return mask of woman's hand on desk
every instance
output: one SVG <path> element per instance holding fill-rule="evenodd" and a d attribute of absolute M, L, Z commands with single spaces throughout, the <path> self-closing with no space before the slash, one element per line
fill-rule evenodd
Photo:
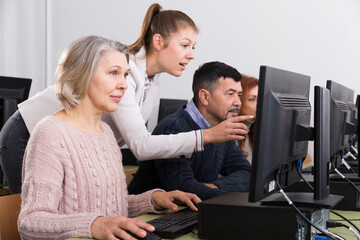
<path fill-rule="evenodd" d="M 178 205 L 176 204 L 184 203 L 190 207 L 193 211 L 197 211 L 195 204 L 197 205 L 201 200 L 196 194 L 188 193 L 176 190 L 177 191 L 164 192 L 160 192 L 160 191 L 152 193 L 152 198 L 155 203 L 161 207 L 170 209 L 175 212 L 178 211 Z"/>
<path fill-rule="evenodd" d="M 145 237 L 146 233 L 145 229 L 151 232 L 154 231 L 154 227 L 147 223 L 138 219 L 133 218 L 129 218 L 121 216 L 116 217 L 98 217 L 92 222 L 90 230 L 93 238 L 100 239 L 117 240 L 120 238 L 126 240 L 131 240 L 136 239 L 125 231 L 130 231 L 141 237 Z"/>

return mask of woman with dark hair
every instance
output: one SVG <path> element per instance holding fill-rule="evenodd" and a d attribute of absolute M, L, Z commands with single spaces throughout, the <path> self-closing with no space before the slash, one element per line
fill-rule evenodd
<path fill-rule="evenodd" d="M 243 93 L 241 97 L 241 107 L 238 115 L 250 115 L 254 116 L 254 119 L 248 120 L 244 122 L 249 130 L 247 134 L 243 140 L 238 141 L 239 146 L 241 150 L 244 154 L 250 163 L 251 165 L 252 159 L 252 154 L 254 138 L 254 124 L 256 116 L 257 98 L 258 94 L 258 90 L 259 80 L 256 78 L 242 74 L 241 86 L 242 86 Z"/>

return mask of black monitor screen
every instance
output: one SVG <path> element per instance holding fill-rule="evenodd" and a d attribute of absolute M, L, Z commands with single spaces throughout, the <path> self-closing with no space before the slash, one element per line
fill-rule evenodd
<path fill-rule="evenodd" d="M 164 118 L 169 115 L 177 111 L 179 107 L 181 107 L 187 104 L 188 101 L 183 99 L 160 99 L 160 104 L 159 108 L 158 121 L 159 122 Z"/>
<path fill-rule="evenodd" d="M 308 141 L 299 140 L 297 135 L 300 135 L 298 125 L 310 125 L 311 107 L 309 102 L 310 78 L 309 76 L 299 74 L 266 66 L 261 66 L 260 69 L 259 87 L 255 126 L 255 132 L 252 169 L 249 194 L 249 201 L 254 202 L 258 201 L 278 190 L 275 183 L 276 178 L 282 187 L 287 187 L 297 182 L 300 178 L 296 169 L 297 160 L 306 158 L 308 147 Z"/>
<path fill-rule="evenodd" d="M 357 110 L 358 112 L 357 106 L 352 102 L 348 102 L 348 106 L 350 110 L 350 123 L 357 127 L 358 120 L 357 115 L 358 115 Z M 357 139 L 357 130 L 355 133 L 351 133 L 349 137 L 351 142 L 350 143 L 350 144 L 354 144 L 354 143 Z"/>
<path fill-rule="evenodd" d="M 355 124 L 357 128 L 356 139 L 357 144 L 358 144 L 359 138 L 360 129 L 358 125 L 359 123 L 360 115 L 359 117 L 360 113 L 360 95 L 357 95 L 356 100 L 356 109 L 357 109 L 356 113 Z M 360 175 L 360 170 L 359 173 Z M 358 159 L 360 159 L 359 157 Z"/>
<path fill-rule="evenodd" d="M 340 151 L 349 147 L 350 133 L 349 124 L 355 121 L 355 110 L 353 106 L 354 95 L 354 91 L 336 82 L 328 80 L 326 86 L 330 91 L 330 116 L 330 156 L 337 156 Z M 339 160 L 336 161 L 339 162 Z"/>
<path fill-rule="evenodd" d="M 0 123 L 1 129 L 3 125 L 7 120 L 17 109 L 17 105 L 28 98 L 32 79 L 10 77 L 0 76 Z"/>

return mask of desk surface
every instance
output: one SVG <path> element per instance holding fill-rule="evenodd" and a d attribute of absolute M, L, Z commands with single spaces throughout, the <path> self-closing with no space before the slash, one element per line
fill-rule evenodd
<path fill-rule="evenodd" d="M 345 217 L 348 219 L 359 228 L 360 228 L 360 211 L 344 211 L 336 210 L 336 212 Z M 347 240 L 355 240 L 356 238 L 356 236 L 351 231 L 347 229 L 342 227 L 342 228 L 331 229 L 330 231 L 339 235 Z M 343 220 L 343 219 L 331 213 L 330 214 L 330 219 L 333 220 Z M 342 223 L 353 228 L 350 224 L 345 221 L 341 221 L 341 223 Z"/>
<path fill-rule="evenodd" d="M 192 233 L 189 233 L 175 239 L 178 240 L 197 240 L 199 239 L 196 235 Z M 156 218 L 160 216 L 159 214 L 148 214 L 137 217 L 137 219 L 144 220 L 145 222 Z M 67 240 L 86 240 L 86 238 L 71 238 Z"/>
<path fill-rule="evenodd" d="M 335 211 L 350 220 L 358 227 L 360 228 L 360 212 L 358 211 L 337 211 L 339 210 Z M 330 231 L 340 235 L 342 237 L 347 240 L 355 240 L 356 236 L 349 230 L 344 228 L 338 228 L 334 229 L 330 229 Z M 189 233 L 177 238 L 175 239 L 177 240 L 198 240 L 199 238 L 193 233 Z M 148 221 L 153 219 L 159 216 L 158 214 L 147 214 L 137 217 L 137 218 L 144 221 Z M 343 219 L 331 213 L 330 214 L 330 219 L 333 220 L 341 220 Z M 72 239 L 67 239 L 70 240 L 84 240 L 84 238 L 70 238 Z M 342 221 L 343 224 L 349 225 L 346 221 Z"/>

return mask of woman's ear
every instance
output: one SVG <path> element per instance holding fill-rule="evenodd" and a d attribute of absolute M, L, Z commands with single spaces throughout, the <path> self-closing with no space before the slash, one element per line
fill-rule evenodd
<path fill-rule="evenodd" d="M 158 51 L 162 48 L 164 40 L 160 34 L 154 34 L 153 39 L 153 43 L 154 49 Z"/>
<path fill-rule="evenodd" d="M 199 100 L 203 106 L 204 104 L 206 107 L 209 103 L 210 93 L 208 90 L 204 89 L 200 89 L 198 93 L 199 99 Z"/>

